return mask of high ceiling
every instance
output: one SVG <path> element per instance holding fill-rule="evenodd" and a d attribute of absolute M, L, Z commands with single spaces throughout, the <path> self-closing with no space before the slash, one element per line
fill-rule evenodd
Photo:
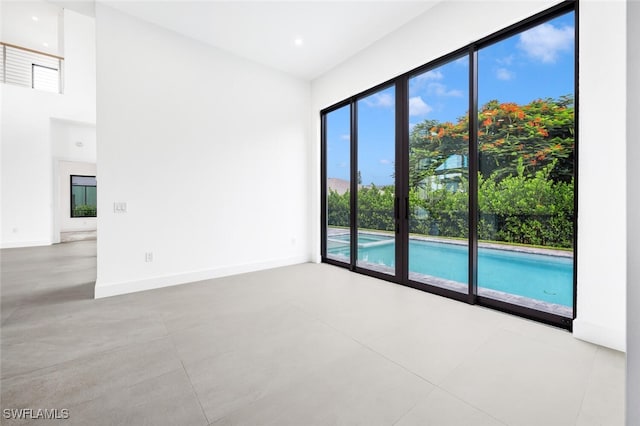
<path fill-rule="evenodd" d="M 220 1 L 204 0 L 96 0 L 101 3 L 143 20 L 164 27 L 180 34 L 310 81 L 326 72 L 356 53 L 424 12 L 441 0 L 406 1 L 402 0 L 323 0 L 255 1 L 233 0 Z M 54 54 L 63 54 L 58 48 L 58 13 L 62 7 L 68 7 L 82 13 L 92 13 L 94 0 L 54 0 L 42 1 L 20 0 L 2 0 L 2 41 Z"/>
<path fill-rule="evenodd" d="M 30 1 L 2 0 L 1 10 L 2 22 L 2 33 L 0 37 L 1 41 L 56 55 L 62 54 L 58 45 L 58 18 L 61 7 L 42 1 Z"/>
<path fill-rule="evenodd" d="M 308 80 L 315 78 L 432 7 L 437 1 L 403 1 L 399 0 L 377 1 L 146 1 L 98 0 L 126 13 L 167 28 L 181 34 Z"/>

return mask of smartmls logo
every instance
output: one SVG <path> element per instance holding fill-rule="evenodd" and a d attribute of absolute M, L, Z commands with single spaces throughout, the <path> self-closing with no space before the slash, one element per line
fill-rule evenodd
<path fill-rule="evenodd" d="M 3 409 L 3 417 L 6 419 L 26 419 L 30 420 L 37 419 L 45 419 L 49 420 L 56 419 L 69 419 L 69 410 L 65 408 L 63 409 L 34 409 L 28 408 L 12 409 Z"/>

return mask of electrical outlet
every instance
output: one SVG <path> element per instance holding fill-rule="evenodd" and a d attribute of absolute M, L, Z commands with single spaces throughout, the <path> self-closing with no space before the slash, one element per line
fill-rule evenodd
<path fill-rule="evenodd" d="M 152 262 L 153 260 L 153 253 L 151 252 L 146 252 L 145 255 L 145 262 Z"/>

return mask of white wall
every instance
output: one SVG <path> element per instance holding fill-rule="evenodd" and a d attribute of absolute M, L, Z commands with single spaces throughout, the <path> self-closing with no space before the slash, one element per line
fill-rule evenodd
<path fill-rule="evenodd" d="M 49 118 L 53 110 L 59 108 L 61 103 L 60 95 L 36 91 L 28 88 L 2 84 L 0 88 L 2 92 L 2 202 L 2 247 L 12 247 L 51 244 L 52 180 L 51 151 L 49 139 Z"/>
<path fill-rule="evenodd" d="M 99 3 L 96 7 L 98 90 L 99 228 L 97 297 L 176 284 L 234 273 L 302 262 L 309 260 L 308 223 L 308 155 L 310 84 L 304 82 L 120 13 Z M 127 202 L 127 213 L 114 213 L 113 202 Z M 153 262 L 145 262 L 145 252 L 153 252 Z"/>
<path fill-rule="evenodd" d="M 578 294 L 577 317 L 574 323 L 574 333 L 576 337 L 620 350 L 625 350 L 626 316 L 626 170 L 624 156 L 626 144 L 626 9 L 624 1 L 586 1 L 580 3 L 579 138 L 578 241 Z"/>
<path fill-rule="evenodd" d="M 51 120 L 50 127 L 52 147 L 52 155 L 57 159 L 82 162 L 90 162 L 95 163 L 97 150 L 96 143 L 96 128 L 95 124 L 64 120 L 53 118 Z"/>
<path fill-rule="evenodd" d="M 0 235 L 0 244 L 2 248 L 51 244 L 53 240 L 54 219 L 57 209 L 54 196 L 57 184 L 54 174 L 52 157 L 53 153 L 51 137 L 51 117 L 84 122 L 95 123 L 95 54 L 94 19 L 65 10 L 64 14 L 65 64 L 66 82 L 64 95 L 44 92 L 22 87 L 5 84 L 0 85 L 2 126 L 2 168 L 1 172 L 2 220 Z"/>
<path fill-rule="evenodd" d="M 580 106 L 580 135 L 578 251 L 578 302 L 574 333 L 577 337 L 618 349 L 625 349 L 625 245 L 626 241 L 625 212 L 625 168 L 622 154 L 625 150 L 625 15 L 623 2 L 583 1 L 580 10 Z M 430 61 L 552 6 L 558 1 L 514 2 L 447 2 L 436 6 L 397 31 L 377 42 L 312 83 L 312 112 L 315 143 L 310 167 L 314 178 L 310 185 L 314 195 L 311 209 L 314 240 L 312 258 L 318 262 L 320 258 L 320 151 L 319 110 Z"/>
<path fill-rule="evenodd" d="M 637 24 L 640 20 L 640 2 L 630 0 L 627 4 L 627 52 L 628 56 L 627 77 L 627 199 L 628 206 L 627 211 L 628 236 L 627 245 L 627 375 L 626 409 L 627 413 L 626 424 L 630 426 L 640 424 L 640 360 L 640 224 L 638 220 L 640 216 L 640 191 L 635 183 L 638 179 L 638 172 L 635 168 L 640 162 L 640 123 L 637 118 L 640 117 L 640 82 L 638 78 L 640 74 L 640 28 Z"/>

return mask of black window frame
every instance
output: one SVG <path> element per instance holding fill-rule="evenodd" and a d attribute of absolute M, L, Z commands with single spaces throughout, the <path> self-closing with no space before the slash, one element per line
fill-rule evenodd
<path fill-rule="evenodd" d="M 356 272 L 472 304 L 476 304 L 572 331 L 577 312 L 578 209 L 579 119 L 579 63 L 578 59 L 579 45 L 579 5 L 577 0 L 567 0 L 449 53 L 321 110 L 321 261 L 325 263 L 347 268 Z M 479 168 L 477 144 L 478 116 L 478 51 L 571 11 L 575 19 L 574 68 L 574 174 L 573 261 L 573 306 L 571 318 L 497 300 L 478 295 L 477 278 L 478 254 L 478 174 Z M 469 59 L 469 272 L 469 290 L 467 294 L 412 281 L 408 278 L 407 269 L 403 263 L 408 260 L 408 220 L 399 220 L 400 232 L 397 243 L 400 247 L 396 253 L 397 276 L 392 276 L 356 266 L 356 254 L 353 245 L 357 245 L 356 236 L 357 194 L 357 150 L 357 101 L 388 86 L 396 86 L 396 162 L 401 164 L 396 169 L 396 192 L 399 217 L 408 218 L 407 193 L 408 184 L 404 176 L 409 169 L 408 88 L 408 79 L 466 55 Z M 351 190 L 351 263 L 347 264 L 327 257 L 327 170 L 326 115 L 344 106 L 351 106 Z"/>
<path fill-rule="evenodd" d="M 95 214 L 91 215 L 75 216 L 74 213 L 74 203 L 73 186 L 81 186 L 85 187 L 85 194 L 87 187 L 95 187 L 97 192 L 97 180 L 95 186 L 87 185 L 74 185 L 73 180 L 74 177 L 92 178 L 96 179 L 96 175 L 84 175 L 72 174 L 69 179 L 70 185 L 69 187 L 70 191 L 69 196 L 70 194 L 69 204 L 70 202 L 70 217 L 75 219 L 80 218 L 88 218 L 97 217 L 97 204 L 96 207 Z M 85 198 L 86 200 L 86 195 Z"/>

